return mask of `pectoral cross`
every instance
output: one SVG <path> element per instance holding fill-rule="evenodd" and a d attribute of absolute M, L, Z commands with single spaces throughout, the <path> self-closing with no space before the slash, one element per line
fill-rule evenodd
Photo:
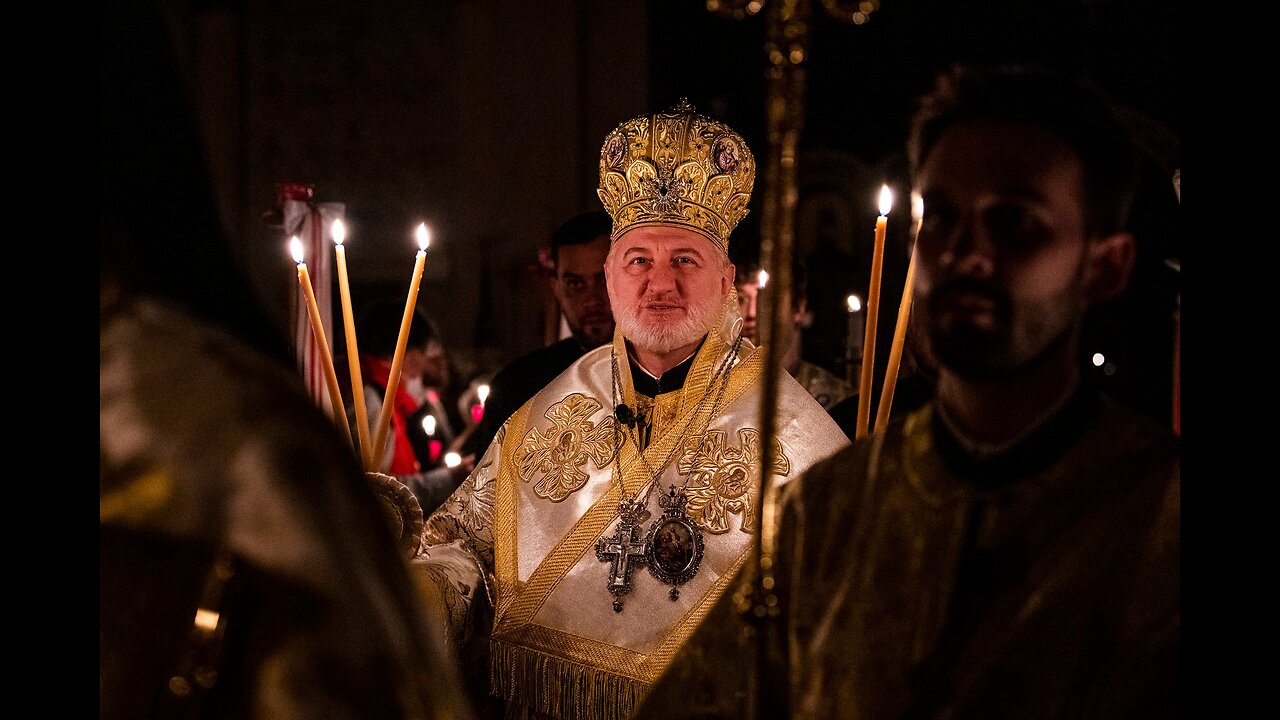
<path fill-rule="evenodd" d="M 610 593 L 614 595 L 613 608 L 615 612 L 621 612 L 622 608 L 621 596 L 631 590 L 631 579 L 632 563 L 646 564 L 647 543 L 640 537 L 639 517 L 638 512 L 643 509 L 638 503 L 624 502 L 621 507 L 622 514 L 616 533 L 610 538 L 600 538 L 597 543 L 596 550 L 597 559 L 611 563 L 609 578 L 607 586 Z"/>

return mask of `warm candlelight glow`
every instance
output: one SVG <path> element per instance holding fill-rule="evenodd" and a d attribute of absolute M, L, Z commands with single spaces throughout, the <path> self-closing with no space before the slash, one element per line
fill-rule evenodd
<path fill-rule="evenodd" d="M 873 253 L 864 333 L 863 352 L 859 390 L 858 410 L 855 425 L 855 437 L 860 438 L 867 434 L 869 427 L 876 330 L 878 317 L 880 288 L 887 223 L 887 216 L 892 204 L 892 194 L 887 184 L 882 186 L 879 201 L 880 215 L 876 221 L 874 235 Z"/>
<path fill-rule="evenodd" d="M 195 617 L 194 624 L 198 627 L 205 631 L 213 631 L 217 626 L 221 615 L 215 611 L 202 608 L 198 608 Z"/>
<path fill-rule="evenodd" d="M 459 466 L 461 463 L 461 456 L 456 452 L 447 452 L 444 457 L 444 462 L 447 467 L 452 468 Z"/>
<path fill-rule="evenodd" d="M 295 234 L 290 240 L 290 251 L 296 263 L 299 283 L 307 302 L 308 314 L 312 329 L 313 337 L 321 357 L 322 367 L 325 373 L 334 421 L 340 426 L 349 442 L 351 442 L 350 430 L 347 424 L 345 408 L 329 348 L 327 337 L 320 319 L 320 312 L 313 290 L 307 266 L 303 261 L 303 244 Z"/>
<path fill-rule="evenodd" d="M 887 424 L 890 414 L 908 328 L 913 296 L 914 280 L 916 269 L 916 255 L 913 247 L 903 290 L 895 331 L 877 414 L 875 427 L 880 428 Z M 911 194 L 911 207 L 914 231 L 918 235 L 923 219 L 924 206 L 923 198 L 914 190 Z"/>
<path fill-rule="evenodd" d="M 759 289 L 764 289 L 767 284 L 769 276 L 768 272 L 762 269 L 758 272 L 757 283 Z"/>
<path fill-rule="evenodd" d="M 364 391 L 350 290 L 350 286 L 343 243 L 346 233 L 345 225 L 341 219 L 335 219 L 331 226 L 331 232 L 335 245 L 335 254 L 348 358 L 348 370 L 350 378 L 360 456 L 365 471 L 376 471 L 370 439 L 370 433 L 364 396 Z"/>
<path fill-rule="evenodd" d="M 433 436 L 436 431 L 436 426 L 437 422 L 435 417 L 428 414 L 422 418 L 422 425 L 424 430 L 428 436 Z"/>
<path fill-rule="evenodd" d="M 391 364 L 386 390 L 386 397 L 394 397 L 399 385 L 404 357 L 407 348 L 408 338 L 414 315 L 425 259 L 425 250 L 429 242 L 429 235 L 423 222 L 416 230 L 417 241 L 420 248 L 416 255 L 415 267 L 412 274 L 398 338 Z M 394 403 L 385 402 L 373 430 L 373 446 L 380 454 L 390 431 L 391 416 Z"/>
<path fill-rule="evenodd" d="M 1093 365 L 1098 367 L 1102 366 L 1105 361 L 1105 356 L 1101 353 L 1094 353 L 1092 357 L 1092 361 Z"/>
<path fill-rule="evenodd" d="M 847 319 L 847 335 L 844 346 L 845 380 L 850 383 L 854 383 L 853 371 L 854 367 L 855 351 L 864 332 L 865 316 L 861 313 L 862 307 L 861 299 L 855 294 L 851 294 L 846 297 L 846 305 L 848 310 Z"/>
<path fill-rule="evenodd" d="M 477 387 L 477 396 L 482 406 L 485 403 L 490 393 L 490 386 L 486 384 L 482 384 Z"/>

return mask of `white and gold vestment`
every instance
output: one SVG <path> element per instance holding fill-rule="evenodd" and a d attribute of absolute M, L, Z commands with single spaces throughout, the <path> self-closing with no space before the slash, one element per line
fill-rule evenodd
<path fill-rule="evenodd" d="M 455 641 L 473 617 L 494 618 L 488 631 L 492 692 L 506 700 L 509 718 L 541 713 L 553 717 L 626 718 L 719 597 L 752 550 L 758 467 L 765 461 L 777 486 L 849 444 L 837 425 L 801 386 L 783 372 L 778 381 L 777 443 L 766 457 L 758 441 L 763 353 L 744 340 L 737 355 L 721 333 L 712 331 L 695 356 L 682 388 L 648 399 L 635 394 L 620 332 L 609 345 L 590 351 L 509 418 L 465 483 L 427 521 L 424 552 L 414 563 L 425 588 L 449 620 Z M 688 517 L 700 528 L 704 543 L 696 573 L 676 590 L 638 562 L 631 565 L 629 587 L 617 612 L 608 587 L 611 563 L 596 556 L 601 539 L 617 534 L 622 498 L 644 502 L 643 529 L 647 530 L 664 515 L 658 498 L 674 486 L 686 491 Z M 614 414 L 618 402 L 643 409 L 653 423 L 647 447 L 640 453 Z M 615 392 L 614 358 L 624 358 L 616 367 L 620 389 Z M 717 372 L 730 359 L 727 382 Z"/>

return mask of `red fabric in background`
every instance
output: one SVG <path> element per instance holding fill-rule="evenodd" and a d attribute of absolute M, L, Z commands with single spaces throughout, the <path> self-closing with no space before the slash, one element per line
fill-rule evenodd
<path fill-rule="evenodd" d="M 394 475 L 419 473 L 420 467 L 407 432 L 407 423 L 419 406 L 405 389 L 403 385 L 398 385 L 390 422 L 394 440 L 394 449 L 389 472 Z M 383 403 L 388 402 L 385 396 L 390 374 L 390 364 L 379 359 L 366 356 L 361 358 L 361 372 L 364 379 L 377 385 L 383 392 Z M 375 422 L 377 418 L 369 418 Z M 371 428 L 375 433 L 377 428 Z"/>

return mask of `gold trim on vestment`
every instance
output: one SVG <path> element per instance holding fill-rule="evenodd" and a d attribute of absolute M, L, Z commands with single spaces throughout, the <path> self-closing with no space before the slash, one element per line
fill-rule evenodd
<path fill-rule="evenodd" d="M 620 492 L 616 482 L 572 525 L 522 584 L 518 578 L 518 534 L 516 524 L 519 479 L 506 449 L 498 473 L 495 503 L 495 564 L 500 596 L 495 617 L 493 638 L 497 642 L 520 645 L 521 656 L 535 652 L 569 661 L 599 666 L 604 671 L 643 682 L 653 682 L 719 597 L 751 548 L 746 542 L 738 556 L 697 602 L 667 633 L 654 652 L 642 662 L 636 662 L 638 654 L 603 643 L 535 625 L 530 622 L 565 575 L 592 551 L 605 530 L 619 517 Z M 677 419 L 666 428 L 657 429 L 643 459 L 629 442 L 619 452 L 622 484 L 628 497 L 633 497 L 652 481 L 649 466 L 656 470 L 691 430 L 702 434 L 709 406 L 699 408 L 700 400 L 715 401 L 713 389 L 706 387 L 728 350 L 718 333 L 711 333 L 701 348 L 681 390 Z M 720 405 L 714 409 L 717 415 L 755 385 L 762 370 L 762 353 L 752 349 L 732 371 Z M 624 402 L 634 404 L 634 391 L 623 345 L 617 355 Z M 529 403 L 509 419 L 508 438 L 523 438 L 528 431 Z M 615 337 L 616 349 L 622 342 L 620 332 Z M 613 398 L 604 398 L 602 404 L 610 407 Z M 523 647 L 524 642 L 541 649 Z"/>

